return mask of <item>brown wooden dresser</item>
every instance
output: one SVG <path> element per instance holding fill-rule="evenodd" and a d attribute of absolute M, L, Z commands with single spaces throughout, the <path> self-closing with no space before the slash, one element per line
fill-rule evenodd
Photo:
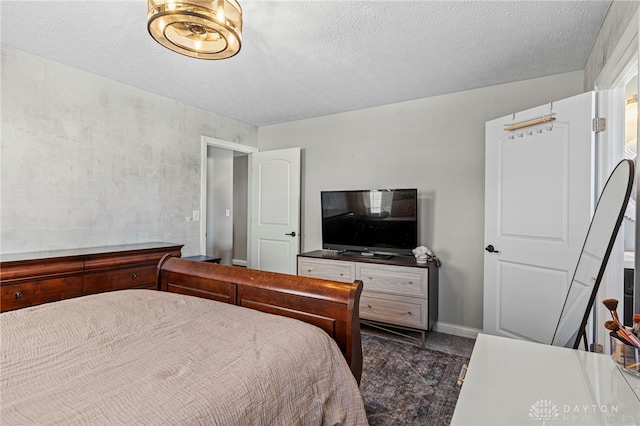
<path fill-rule="evenodd" d="M 151 242 L 147 243 L 76 249 L 13 254 L 3 254 L 0 258 L 0 311 L 6 311 L 79 296 L 115 290 L 138 288 L 157 289 L 157 266 L 161 258 L 167 253 L 180 258 L 182 245 L 170 243 Z"/>

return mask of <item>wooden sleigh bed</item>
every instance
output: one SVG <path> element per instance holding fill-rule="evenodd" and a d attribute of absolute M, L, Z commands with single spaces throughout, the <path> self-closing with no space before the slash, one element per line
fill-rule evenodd
<path fill-rule="evenodd" d="M 367 424 L 358 384 L 362 369 L 362 352 L 357 307 L 363 283 L 349 284 L 193 261 L 165 256 L 158 266 L 158 290 L 123 290 L 75 298 L 0 314 L 2 339 L 1 400 L 0 422 L 4 425 L 21 424 L 265 424 Z"/>

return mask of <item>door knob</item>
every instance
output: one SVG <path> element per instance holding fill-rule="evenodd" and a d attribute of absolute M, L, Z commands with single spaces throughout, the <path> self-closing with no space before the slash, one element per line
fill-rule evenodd
<path fill-rule="evenodd" d="M 296 236 L 296 232 L 295 231 L 290 233 L 286 233 L 284 234 L 290 236 L 294 237 Z"/>
<path fill-rule="evenodd" d="M 494 246 L 490 244 L 484 249 L 490 253 L 499 253 L 499 252 L 497 249 L 496 251 Z"/>

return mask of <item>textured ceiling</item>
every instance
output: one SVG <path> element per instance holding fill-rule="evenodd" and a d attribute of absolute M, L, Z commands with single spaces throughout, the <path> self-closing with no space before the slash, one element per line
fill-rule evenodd
<path fill-rule="evenodd" d="M 171 52 L 151 39 L 146 30 L 147 0 L 105 1 L 1 1 L 1 40 L 3 44 L 229 117 L 260 126 L 336 113 L 583 69 L 611 1 L 271 1 L 239 0 L 244 12 L 243 47 L 236 57 L 219 61 L 196 60 Z"/>

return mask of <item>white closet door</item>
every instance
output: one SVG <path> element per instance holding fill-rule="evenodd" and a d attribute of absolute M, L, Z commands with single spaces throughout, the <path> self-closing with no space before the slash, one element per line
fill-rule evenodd
<path fill-rule="evenodd" d="M 484 329 L 486 333 L 550 344 L 584 241 L 593 210 L 595 134 L 592 130 L 592 119 L 595 115 L 595 93 L 589 92 L 543 106 L 486 122 L 485 194 Z M 514 131 L 504 131 L 505 125 L 529 120 L 549 114 L 552 107 L 556 120 Z"/>

